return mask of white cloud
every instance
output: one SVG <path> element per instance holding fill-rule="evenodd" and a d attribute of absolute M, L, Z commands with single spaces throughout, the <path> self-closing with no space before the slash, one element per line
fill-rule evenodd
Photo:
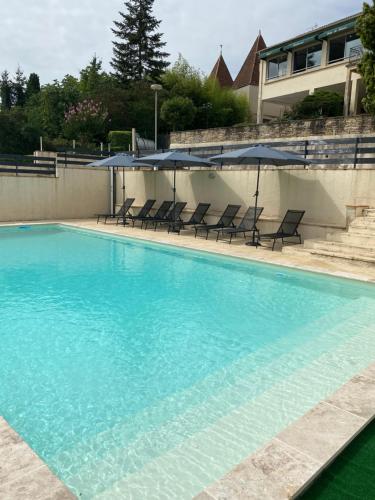
<path fill-rule="evenodd" d="M 225 60 L 235 77 L 260 28 L 267 44 L 272 44 L 308 30 L 316 24 L 325 24 L 361 10 L 362 0 L 315 0 L 314 4 L 296 0 L 263 0 L 259 2 L 247 0 L 234 0 L 227 2 L 216 0 L 190 0 L 186 3 L 179 0 L 155 0 L 155 14 L 162 22 L 161 29 L 173 62 L 180 52 L 195 66 L 206 72 L 210 71 L 219 53 L 219 45 L 223 43 Z M 0 17 L 1 21 L 0 40 L 0 70 L 7 69 L 13 73 L 19 63 L 26 73 L 34 71 L 40 74 L 43 82 L 62 77 L 67 73 L 77 74 L 95 53 L 101 58 L 108 69 L 112 53 L 112 23 L 124 5 L 122 0 L 40 0 L 29 2 L 22 0 L 0 0 Z"/>

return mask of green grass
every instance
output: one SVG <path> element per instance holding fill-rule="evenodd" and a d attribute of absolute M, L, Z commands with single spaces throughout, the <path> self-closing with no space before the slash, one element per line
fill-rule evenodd
<path fill-rule="evenodd" d="M 324 500 L 351 500 L 355 499 L 366 500 L 375 500 L 375 421 L 372 421 L 360 434 L 334 461 L 317 479 L 307 491 L 299 497 L 299 500 L 311 500 L 315 499 Z"/>

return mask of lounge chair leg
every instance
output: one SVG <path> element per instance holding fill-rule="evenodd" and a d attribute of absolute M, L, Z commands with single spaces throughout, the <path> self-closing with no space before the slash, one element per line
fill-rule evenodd
<path fill-rule="evenodd" d="M 207 229 L 206 234 L 206 240 L 208 240 L 208 236 L 209 232 Z"/>
<path fill-rule="evenodd" d="M 230 234 L 230 239 L 229 244 L 231 244 L 232 238 L 232 236 L 234 235 Z"/>
<path fill-rule="evenodd" d="M 272 247 L 272 251 L 274 251 L 275 243 L 276 243 L 276 239 L 274 239 Z"/>
<path fill-rule="evenodd" d="M 219 230 L 217 233 L 216 243 L 218 241 L 220 232 Z"/>

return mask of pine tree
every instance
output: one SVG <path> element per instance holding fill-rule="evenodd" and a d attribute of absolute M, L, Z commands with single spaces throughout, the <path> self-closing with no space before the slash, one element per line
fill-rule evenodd
<path fill-rule="evenodd" d="M 14 104 L 17 106 L 24 106 L 26 98 L 25 96 L 26 88 L 26 78 L 21 68 L 18 65 L 18 67 L 15 74 L 15 79 L 13 85 L 13 94 Z"/>
<path fill-rule="evenodd" d="M 4 110 L 8 110 L 11 108 L 12 104 L 12 83 L 10 79 L 8 71 L 4 70 L 1 74 L 0 79 L 0 89 L 1 105 L 1 109 Z"/>
<path fill-rule="evenodd" d="M 363 78 L 366 89 L 366 95 L 363 101 L 366 111 L 372 114 L 375 114 L 375 0 L 374 0 L 372 6 L 366 3 L 364 3 L 362 15 L 359 18 L 357 22 L 357 31 L 360 36 L 363 47 L 366 49 L 361 60 L 359 67 L 360 72 Z"/>
<path fill-rule="evenodd" d="M 168 66 L 169 64 L 165 59 L 170 55 L 162 50 L 166 43 L 162 41 L 162 34 L 156 31 L 161 22 L 152 15 L 152 9 L 154 0 L 129 0 L 124 3 L 128 11 L 125 13 L 120 12 L 121 21 L 114 21 L 115 26 L 112 30 L 117 39 L 113 43 L 113 48 L 114 56 L 111 63 L 117 78 L 124 83 L 146 79 L 157 81 Z"/>
<path fill-rule="evenodd" d="M 26 86 L 26 93 L 25 91 L 26 101 L 27 101 L 34 95 L 38 94 L 40 92 L 41 86 L 40 88 L 40 83 L 39 76 L 35 73 L 31 73 L 28 79 Z"/>

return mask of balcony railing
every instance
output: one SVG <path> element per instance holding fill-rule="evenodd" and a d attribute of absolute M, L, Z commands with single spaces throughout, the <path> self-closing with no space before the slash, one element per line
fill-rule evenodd
<path fill-rule="evenodd" d="M 349 56 L 349 62 L 356 62 L 360 60 L 361 59 L 364 52 L 363 46 L 362 45 L 358 45 L 358 46 L 353 47 L 350 49 Z"/>

